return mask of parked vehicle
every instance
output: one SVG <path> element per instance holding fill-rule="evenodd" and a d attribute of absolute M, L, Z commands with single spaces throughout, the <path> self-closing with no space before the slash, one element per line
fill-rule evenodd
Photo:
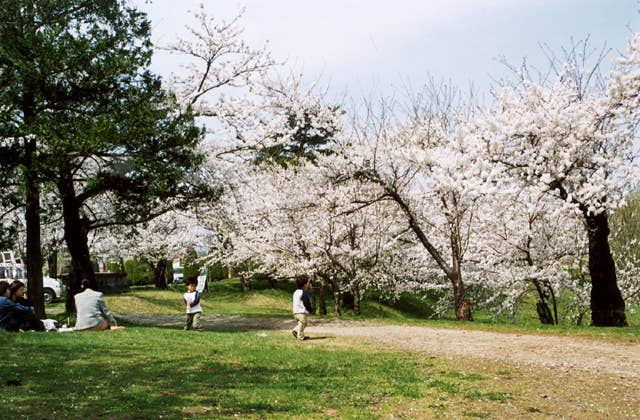
<path fill-rule="evenodd" d="M 66 288 L 64 284 L 59 280 L 52 278 L 48 276 L 43 276 L 43 286 L 44 300 L 46 304 L 50 304 L 55 300 L 59 299 L 66 294 Z"/>
<path fill-rule="evenodd" d="M 184 277 L 183 268 L 174 268 L 173 275 L 173 283 L 178 284 L 183 283 L 184 279 Z"/>
<path fill-rule="evenodd" d="M 0 252 L 0 280 L 4 280 L 10 283 L 17 279 L 27 286 L 26 271 L 20 259 L 14 256 L 13 252 L 8 251 Z M 66 288 L 62 282 L 54 278 L 47 276 L 43 276 L 43 288 L 44 300 L 46 304 L 50 303 L 66 294 Z"/>

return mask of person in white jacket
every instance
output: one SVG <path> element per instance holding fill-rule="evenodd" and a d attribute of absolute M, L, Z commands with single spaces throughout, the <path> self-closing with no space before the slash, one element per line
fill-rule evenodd
<path fill-rule="evenodd" d="M 301 341 L 308 339 L 304 332 L 307 325 L 307 320 L 308 314 L 313 313 L 314 311 L 311 304 L 308 291 L 311 286 L 310 280 L 306 277 L 301 277 L 296 280 L 297 289 L 293 294 L 293 314 L 297 323 L 296 327 L 292 330 L 292 335 Z"/>
<path fill-rule="evenodd" d="M 99 331 L 109 329 L 123 329 L 123 327 L 118 327 L 115 319 L 109 310 L 104 300 L 103 293 L 92 290 L 89 286 L 89 280 L 83 279 L 81 285 L 82 292 L 78 293 L 74 297 L 77 313 L 77 318 L 75 326 L 75 331 Z"/>

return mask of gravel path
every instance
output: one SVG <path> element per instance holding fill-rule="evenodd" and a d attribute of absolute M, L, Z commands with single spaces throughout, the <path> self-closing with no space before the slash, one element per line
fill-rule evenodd
<path fill-rule="evenodd" d="M 583 338 L 479 331 L 413 326 L 393 326 L 354 321 L 329 321 L 312 319 L 306 331 L 312 338 L 327 339 L 337 336 L 357 338 L 369 344 L 448 357 L 471 357 L 559 369 L 566 372 L 576 369 L 598 374 L 612 375 L 622 378 L 640 378 L 640 344 L 609 342 Z M 291 330 L 294 325 L 293 319 L 271 318 L 249 318 L 230 316 L 202 316 L 204 329 L 226 331 L 271 330 L 284 331 Z M 126 314 L 115 314 L 117 318 L 135 324 L 179 328 L 183 326 L 184 316 L 157 316 Z"/>

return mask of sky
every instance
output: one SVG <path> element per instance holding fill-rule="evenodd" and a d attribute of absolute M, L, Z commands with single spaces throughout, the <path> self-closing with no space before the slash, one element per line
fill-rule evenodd
<path fill-rule="evenodd" d="M 402 90 L 420 88 L 429 77 L 466 89 L 472 85 L 480 97 L 488 94 L 492 81 L 509 75 L 509 71 L 498 59 L 503 56 L 509 63 L 520 64 L 525 57 L 530 64 L 544 69 L 546 62 L 540 45 L 545 44 L 556 50 L 571 45 L 571 39 L 579 40 L 589 37 L 592 47 L 600 49 L 605 45 L 613 50 L 606 60 L 610 63 L 624 48 L 632 30 L 640 30 L 640 0 L 324 0 L 247 0 L 240 2 L 233 0 L 133 0 L 133 4 L 148 13 L 152 23 L 152 38 L 157 45 L 170 44 L 177 34 L 185 34 L 187 25 L 193 22 L 188 10 L 197 10 L 202 2 L 210 16 L 230 21 L 243 5 L 247 9 L 241 20 L 248 43 L 256 47 L 267 45 L 274 58 L 303 73 L 309 82 L 319 79 L 335 94 L 354 97 L 389 95 Z M 158 55 L 151 67 L 164 76 L 178 69 L 174 58 Z"/>

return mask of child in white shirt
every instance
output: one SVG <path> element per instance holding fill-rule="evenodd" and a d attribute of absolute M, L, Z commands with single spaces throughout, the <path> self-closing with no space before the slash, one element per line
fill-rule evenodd
<path fill-rule="evenodd" d="M 187 317 L 184 329 L 185 330 L 193 329 L 197 331 L 203 331 L 202 327 L 200 323 L 200 319 L 202 312 L 202 308 L 200 304 L 200 292 L 196 291 L 197 283 L 197 279 L 193 278 L 189 278 L 187 281 L 187 291 L 184 295 L 184 301 L 186 305 L 186 309 Z"/>
<path fill-rule="evenodd" d="M 311 286 L 309 279 L 305 277 L 301 277 L 296 280 L 297 289 L 293 294 L 293 313 L 297 323 L 296 327 L 292 330 L 292 334 L 299 340 L 303 341 L 309 338 L 304 333 L 307 323 L 307 315 L 314 312 L 310 300 L 308 290 Z"/>

